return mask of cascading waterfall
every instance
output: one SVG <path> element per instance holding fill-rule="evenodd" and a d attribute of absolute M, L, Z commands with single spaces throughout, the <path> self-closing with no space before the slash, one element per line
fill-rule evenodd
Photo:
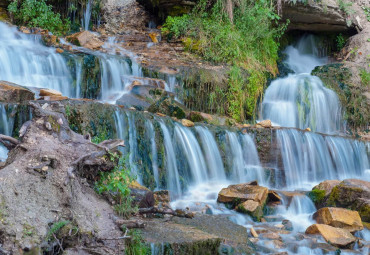
<path fill-rule="evenodd" d="M 5 105 L 4 104 L 0 104 L 0 134 L 5 134 L 3 135 L 11 136 L 13 131 L 14 119 L 10 117 L 7 110 Z M 0 162 L 3 161 L 5 161 L 7 157 L 8 150 L 0 143 Z M 7 106 L 10 108 L 10 112 L 12 110 L 13 106 L 9 105 Z"/>
<path fill-rule="evenodd" d="M 155 132 L 154 127 L 151 121 L 150 120 L 146 120 L 145 124 L 146 130 L 146 139 L 150 140 L 151 150 L 151 157 L 153 173 L 154 178 L 156 186 L 156 190 L 160 188 L 159 176 L 158 165 L 158 160 L 156 144 L 155 139 Z"/>
<path fill-rule="evenodd" d="M 84 13 L 84 14 L 82 22 L 85 31 L 89 30 L 90 21 L 91 17 L 92 9 L 92 0 L 88 0 Z"/>
<path fill-rule="evenodd" d="M 41 37 L 36 35 L 28 35 L 18 32 L 16 28 L 8 26 L 4 23 L 0 22 L 0 80 L 4 80 L 28 87 L 51 88 L 60 91 L 65 95 L 69 97 L 76 97 L 76 92 L 72 85 L 73 81 L 65 60 L 61 55 L 56 53 L 54 48 L 45 47 L 41 43 Z"/>
<path fill-rule="evenodd" d="M 291 46 L 287 47 L 285 51 L 287 58 L 285 62 L 296 74 L 290 74 L 286 77 L 274 80 L 267 89 L 263 100 L 261 113 L 263 119 L 269 119 L 276 125 L 287 127 L 294 127 L 302 129 L 309 128 L 314 131 L 330 134 L 339 133 L 344 131 L 344 125 L 342 119 L 342 110 L 337 95 L 331 90 L 325 87 L 321 80 L 317 77 L 309 75 L 315 66 L 319 66 L 326 63 L 326 59 L 318 57 L 319 53 L 314 41 L 314 37 L 312 35 L 301 38 L 296 47 Z"/>
<path fill-rule="evenodd" d="M 370 174 L 365 171 L 369 168 L 369 160 L 365 143 L 340 137 L 325 136 L 318 134 L 290 129 L 277 130 L 277 138 L 283 160 L 286 185 L 287 189 L 310 189 L 316 184 L 323 180 L 355 178 L 370 180 Z"/>

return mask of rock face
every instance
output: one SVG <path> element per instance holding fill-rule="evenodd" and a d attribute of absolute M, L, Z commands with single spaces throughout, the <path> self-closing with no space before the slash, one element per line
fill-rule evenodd
<path fill-rule="evenodd" d="M 342 248 L 347 248 L 356 241 L 356 238 L 347 230 L 338 228 L 334 228 L 334 227 L 322 224 L 314 224 L 307 228 L 306 233 L 307 234 L 319 234 L 323 236 L 325 240 L 335 246 Z"/>
<path fill-rule="evenodd" d="M 348 208 L 352 210 L 358 211 L 362 221 L 370 222 L 370 182 L 354 179 L 347 179 L 334 186 L 328 194 L 323 189 L 319 201 L 315 201 L 318 206 L 323 207 L 337 207 Z M 323 187 L 326 185 L 320 184 L 314 188 L 312 192 L 320 193 L 319 187 Z"/>
<path fill-rule="evenodd" d="M 154 113 L 159 113 L 164 114 L 168 116 L 175 117 L 178 119 L 182 119 L 185 118 L 186 114 L 186 110 L 184 106 L 177 102 L 174 98 L 166 96 L 163 96 L 163 97 L 153 104 L 148 108 L 148 111 Z"/>
<path fill-rule="evenodd" d="M 62 93 L 56 90 L 50 89 L 41 89 L 40 92 L 40 94 L 38 95 L 43 96 L 62 96 Z"/>
<path fill-rule="evenodd" d="M 336 0 L 328 0 L 324 2 L 319 2 L 311 0 L 305 1 L 300 1 L 282 0 L 282 12 L 284 20 L 290 20 L 288 29 L 293 30 L 315 31 L 317 32 L 330 31 L 334 31 L 338 32 L 342 31 L 346 31 L 350 29 L 347 25 L 345 17 L 338 4 Z"/>
<path fill-rule="evenodd" d="M 8 82 L 4 81 L 0 81 L 0 102 L 6 102 L 21 103 L 28 100 L 34 100 L 34 93 L 30 91 L 30 90 L 26 88 L 13 83 Z"/>
<path fill-rule="evenodd" d="M 68 41 L 78 46 L 80 46 L 93 50 L 99 49 L 104 43 L 96 36 L 92 33 L 88 31 L 82 31 L 66 37 L 67 41 Z"/>
<path fill-rule="evenodd" d="M 318 210 L 312 217 L 320 224 L 324 224 L 329 225 L 334 227 L 346 229 L 352 233 L 363 229 L 363 225 L 360 217 L 357 211 L 352 211 L 347 209 L 339 208 L 326 207 Z"/>
<path fill-rule="evenodd" d="M 163 20 L 168 16 L 178 16 L 184 14 L 189 13 L 192 8 L 196 5 L 197 1 L 198 0 L 183 1 L 185 0 L 172 0 L 168 1 L 162 0 L 157 1 L 151 0 L 139 0 L 138 2 L 143 5 L 146 9 L 150 11 Z"/>

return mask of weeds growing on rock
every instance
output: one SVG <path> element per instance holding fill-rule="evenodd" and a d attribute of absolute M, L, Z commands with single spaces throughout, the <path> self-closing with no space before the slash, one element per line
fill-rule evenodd
<path fill-rule="evenodd" d="M 121 157 L 116 167 L 110 172 L 101 172 L 99 181 L 95 183 L 95 188 L 99 194 L 107 193 L 113 197 L 117 203 L 114 207 L 115 211 L 122 217 L 128 218 L 137 211 L 137 208 L 133 206 L 133 200 L 130 195 L 131 191 L 129 185 L 136 179 L 132 175 L 130 170 L 127 166 L 127 158 Z M 116 155 L 112 157 L 117 157 Z"/>
<path fill-rule="evenodd" d="M 150 250 L 148 246 L 145 244 L 143 239 L 139 230 L 132 230 L 130 231 L 129 232 L 129 236 L 131 236 L 131 240 L 130 238 L 126 243 L 126 247 L 125 251 L 127 255 L 142 255 L 149 254 Z"/>
<path fill-rule="evenodd" d="M 199 55 L 208 61 L 219 64 L 223 63 L 231 66 L 229 84 L 230 90 L 228 94 L 229 102 L 229 108 L 227 112 L 235 119 L 241 121 L 251 117 L 255 111 L 258 98 L 266 83 L 266 76 L 277 74 L 277 64 L 279 44 L 278 40 L 285 30 L 286 26 L 277 24 L 280 18 L 274 11 L 274 6 L 268 0 L 248 1 L 243 1 L 233 4 L 232 13 L 227 10 L 224 1 L 219 0 L 212 6 L 205 0 L 201 0 L 190 14 L 179 17 L 168 17 L 162 28 L 162 32 L 169 39 L 177 38 L 183 41 L 185 49 Z M 244 69 L 251 77 L 241 75 Z M 246 102 L 247 97 L 251 101 Z"/>

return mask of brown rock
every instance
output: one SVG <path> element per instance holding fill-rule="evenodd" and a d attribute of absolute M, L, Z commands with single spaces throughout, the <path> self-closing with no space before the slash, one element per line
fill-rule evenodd
<path fill-rule="evenodd" d="M 68 41 L 78 46 L 80 46 L 94 50 L 98 49 L 104 44 L 97 36 L 92 33 L 88 31 L 82 31 L 66 37 L 67 41 Z"/>
<path fill-rule="evenodd" d="M 271 120 L 263 120 L 256 124 L 257 127 L 269 128 L 273 127 L 272 126 Z"/>
<path fill-rule="evenodd" d="M 182 119 L 181 122 L 183 126 L 188 127 L 194 127 L 194 123 L 191 121 L 186 119 Z"/>
<path fill-rule="evenodd" d="M 239 202 L 244 202 L 248 200 L 252 200 L 260 203 L 263 204 L 265 203 L 268 195 L 268 189 L 264 187 L 251 185 L 245 183 L 243 184 L 231 185 L 226 188 L 224 188 L 219 192 L 218 197 L 218 202 L 225 203 L 231 203 L 235 201 L 236 199 L 241 201 Z"/>
<path fill-rule="evenodd" d="M 0 101 L 5 102 L 13 102 L 18 103 L 23 102 L 29 100 L 34 100 L 34 94 L 33 92 L 26 88 L 10 82 L 4 81 L 0 81 Z"/>
<path fill-rule="evenodd" d="M 281 240 L 281 236 L 279 234 L 272 232 L 267 232 L 269 233 L 265 233 L 261 234 L 261 238 L 275 240 Z"/>
<path fill-rule="evenodd" d="M 282 200 L 282 198 L 277 194 L 278 193 L 272 190 L 269 190 L 268 193 L 268 201 L 271 202 L 281 202 Z"/>
<path fill-rule="evenodd" d="M 59 101 L 68 99 L 68 97 L 62 96 L 45 96 L 41 97 L 37 100 L 53 101 Z"/>
<path fill-rule="evenodd" d="M 258 220 L 263 216 L 263 205 L 258 202 L 252 200 L 248 200 L 238 205 L 237 209 L 239 212 L 246 213 L 250 215 Z"/>
<path fill-rule="evenodd" d="M 353 233 L 354 232 L 362 230 L 364 228 L 359 214 L 359 212 L 341 208 L 326 207 L 318 210 L 312 217 L 320 224 L 324 224 L 339 228 L 345 229 Z"/>
<path fill-rule="evenodd" d="M 324 181 L 314 187 L 313 186 L 313 191 L 314 189 L 321 190 L 325 190 L 325 196 L 326 196 L 331 192 L 333 188 L 341 182 L 342 181 L 336 180 L 327 180 L 325 181 Z"/>
<path fill-rule="evenodd" d="M 57 48 L 56 51 L 58 53 L 63 53 L 65 51 L 63 49 L 59 48 Z"/>
<path fill-rule="evenodd" d="M 154 194 L 155 201 L 158 203 L 168 203 L 170 202 L 170 198 L 169 191 L 167 190 L 162 190 L 158 191 L 155 191 Z"/>
<path fill-rule="evenodd" d="M 160 79 L 151 78 L 143 77 L 130 77 L 130 80 L 132 80 L 132 82 L 129 88 L 128 88 L 129 90 L 133 88 L 135 86 L 149 85 L 154 87 L 156 88 L 165 89 L 165 85 L 166 83 L 164 80 Z"/>
<path fill-rule="evenodd" d="M 41 89 L 40 92 L 40 94 L 38 95 L 43 96 L 62 96 L 62 93 L 56 90 L 50 89 Z"/>
<path fill-rule="evenodd" d="M 319 234 L 323 236 L 326 241 L 327 242 L 335 246 L 342 248 L 346 248 L 348 247 L 356 241 L 356 239 L 348 230 L 344 229 L 336 228 L 328 225 L 320 224 L 314 224 L 307 228 L 306 233 L 307 234 Z"/>

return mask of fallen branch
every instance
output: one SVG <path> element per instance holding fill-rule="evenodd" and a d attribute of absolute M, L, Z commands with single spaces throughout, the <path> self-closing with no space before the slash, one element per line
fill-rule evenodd
<path fill-rule="evenodd" d="M 119 219 L 114 222 L 123 230 L 126 229 L 141 228 L 143 228 L 147 225 L 141 220 L 127 220 Z"/>
<path fill-rule="evenodd" d="M 12 137 L 0 134 L 0 143 L 2 143 L 8 150 L 12 149 L 21 143 L 20 142 L 20 141 Z"/>

